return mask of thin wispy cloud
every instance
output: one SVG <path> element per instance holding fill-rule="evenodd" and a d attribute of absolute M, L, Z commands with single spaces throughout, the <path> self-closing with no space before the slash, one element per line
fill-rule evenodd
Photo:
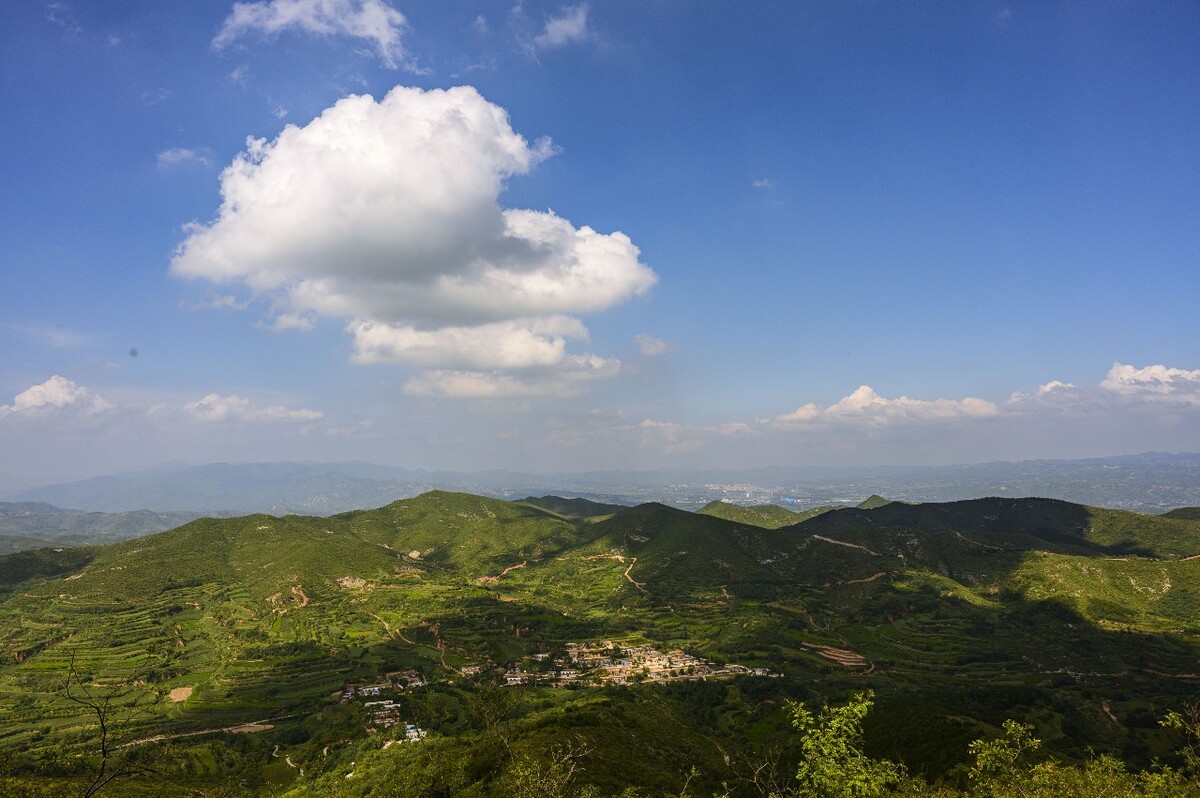
<path fill-rule="evenodd" d="M 634 338 L 641 354 L 648 357 L 656 357 L 670 352 L 672 348 L 670 344 L 652 335 L 645 333 L 638 333 Z"/>
<path fill-rule="evenodd" d="M 93 336 L 72 329 L 65 326 L 38 321 L 21 323 L 0 323 L 0 329 L 6 330 L 43 346 L 55 349 L 78 349 L 95 345 L 95 340 Z"/>
<path fill-rule="evenodd" d="M 589 8 L 587 2 L 574 6 L 568 6 L 561 9 L 559 13 L 546 20 L 543 31 L 533 38 L 533 45 L 539 49 L 559 48 L 567 45 L 586 41 L 591 35 L 588 25 Z"/>
<path fill-rule="evenodd" d="M 190 148 L 178 147 L 159 152 L 156 158 L 157 165 L 160 170 L 169 170 L 180 167 L 191 165 L 208 166 L 212 164 L 213 158 L 212 151 L 207 148 Z"/>
<path fill-rule="evenodd" d="M 297 32 L 320 37 L 341 36 L 361 40 L 372 45 L 376 56 L 387 68 L 412 67 L 412 61 L 403 44 L 403 36 L 408 26 L 404 15 L 384 0 L 261 0 L 261 2 L 236 3 L 212 43 L 214 49 L 224 49 L 240 39 L 256 34 L 265 38 L 272 38 L 287 32 Z"/>
<path fill-rule="evenodd" d="M 76 18 L 72 9 L 64 3 L 57 2 L 46 5 L 45 18 L 54 25 L 62 29 L 66 35 L 73 37 L 78 36 L 83 32 L 83 28 Z"/>
<path fill-rule="evenodd" d="M 159 87 L 157 88 L 144 90 L 141 95 L 142 102 L 152 106 L 160 105 L 166 102 L 173 96 L 173 92 L 169 88 Z"/>

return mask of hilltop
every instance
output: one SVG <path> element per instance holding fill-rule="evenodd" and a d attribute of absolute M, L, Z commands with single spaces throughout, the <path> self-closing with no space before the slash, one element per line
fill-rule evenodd
<path fill-rule="evenodd" d="M 764 505 L 743 506 L 724 500 L 709 503 L 695 512 L 699 514 L 707 515 L 741 523 L 773 529 L 798 523 L 834 508 L 831 507 L 819 507 L 801 511 L 796 511 L 777 505 L 770 504 Z"/>

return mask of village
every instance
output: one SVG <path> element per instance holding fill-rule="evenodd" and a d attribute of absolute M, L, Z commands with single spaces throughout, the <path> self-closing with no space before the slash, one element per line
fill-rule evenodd
<path fill-rule="evenodd" d="M 533 653 L 522 662 L 505 669 L 501 677 L 501 686 L 597 687 L 642 683 L 663 683 L 673 681 L 730 678 L 737 676 L 777 677 L 781 675 L 766 668 L 730 664 L 720 665 L 677 649 L 664 652 L 646 644 L 632 645 L 610 641 L 567 642 L 564 655 L 554 656 L 547 652 Z M 402 707 L 389 697 L 396 692 L 428 685 L 420 670 L 404 670 L 385 674 L 382 680 L 367 684 L 347 685 L 340 694 L 341 704 L 361 698 L 375 728 L 389 728 L 402 723 Z M 460 675 L 478 677 L 493 667 L 476 664 L 465 664 L 456 669 Z M 405 739 L 412 741 L 424 739 L 426 732 L 412 724 L 405 723 Z"/>
<path fill-rule="evenodd" d="M 780 676 L 764 668 L 751 668 L 736 664 L 718 665 L 677 649 L 663 652 L 649 645 L 627 645 L 610 641 L 566 643 L 565 656 L 553 657 L 547 653 L 532 654 L 532 662 L 510 668 L 503 674 L 503 684 L 507 686 L 530 685 L 598 687 L 636 683 L 659 683 L 673 681 L 732 677 L 741 675 Z"/>
<path fill-rule="evenodd" d="M 425 686 L 427 682 L 418 670 L 406 670 L 384 674 L 383 681 L 362 685 L 347 685 L 341 692 L 340 703 L 349 703 L 356 698 L 370 698 L 375 700 L 364 701 L 363 705 L 370 716 L 374 728 L 389 728 L 402 723 L 401 713 L 402 707 L 396 703 L 394 699 L 384 697 L 385 693 Z M 427 732 L 411 723 L 404 723 L 405 741 L 417 741 L 425 738 Z"/>

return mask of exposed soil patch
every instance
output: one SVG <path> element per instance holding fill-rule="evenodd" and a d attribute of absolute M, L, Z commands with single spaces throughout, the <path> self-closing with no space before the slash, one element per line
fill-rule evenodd
<path fill-rule="evenodd" d="M 178 703 L 185 701 L 191 696 L 194 691 L 194 687 L 178 687 L 172 689 L 167 697 L 171 702 Z"/>

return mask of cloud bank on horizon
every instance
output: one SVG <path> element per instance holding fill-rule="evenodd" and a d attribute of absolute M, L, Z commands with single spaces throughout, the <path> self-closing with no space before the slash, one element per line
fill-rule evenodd
<path fill-rule="evenodd" d="M 634 423 L 620 413 L 591 413 L 593 421 L 579 435 L 566 435 L 549 425 L 544 441 L 582 443 L 598 437 L 635 433 L 638 448 L 655 447 L 669 456 L 721 445 L 722 439 L 765 437 L 802 441 L 807 433 L 834 432 L 849 439 L 886 429 L 937 428 L 962 431 L 965 425 L 1002 421 L 1017 425 L 1066 417 L 1080 418 L 1142 414 L 1153 420 L 1172 421 L 1157 413 L 1200 409 L 1200 371 L 1153 365 L 1140 368 L 1116 362 L 1095 387 L 1080 387 L 1054 379 L 1030 393 L 1015 391 L 999 403 L 976 397 L 919 399 L 904 396 L 888 399 L 865 384 L 824 408 L 811 401 L 775 417 L 732 421 L 706 426 L 648 417 Z M 233 395 L 209 394 L 176 407 L 162 401 L 148 406 L 132 404 L 119 409 L 155 421 L 189 421 L 207 424 L 222 422 L 320 422 L 326 417 L 324 411 L 289 407 Z M 57 375 L 14 396 L 13 405 L 0 405 L 0 420 L 17 415 L 61 424 L 66 416 L 92 416 L 119 408 L 90 389 Z M 482 384 L 450 385 L 451 395 L 469 395 L 493 399 L 535 396 L 551 388 L 498 376 Z M 446 388 L 441 375 L 416 377 L 410 393 L 431 396 L 444 395 Z M 574 377 L 569 367 L 553 377 L 555 391 L 563 390 L 564 381 L 590 379 L 590 375 Z M 330 424 L 325 433 L 340 434 L 345 428 Z M 476 377 L 466 372 L 452 379 L 468 382 Z"/>

